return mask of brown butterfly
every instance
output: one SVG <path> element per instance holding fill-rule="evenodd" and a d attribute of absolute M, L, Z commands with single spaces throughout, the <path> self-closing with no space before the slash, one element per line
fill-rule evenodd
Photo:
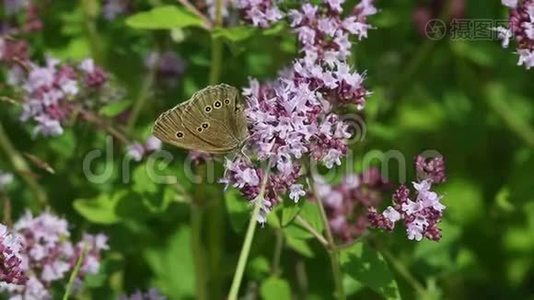
<path fill-rule="evenodd" d="M 237 88 L 224 84 L 209 86 L 197 92 L 188 100 L 161 114 L 156 121 L 153 130 L 153 134 L 162 141 L 182 148 L 216 154 L 231 152 L 239 148 L 248 137 L 248 132 L 246 120 L 244 113 L 244 104 Z"/>

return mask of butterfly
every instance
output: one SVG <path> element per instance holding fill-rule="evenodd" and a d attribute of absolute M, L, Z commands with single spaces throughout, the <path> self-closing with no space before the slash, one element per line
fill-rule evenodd
<path fill-rule="evenodd" d="M 188 100 L 161 114 L 155 122 L 153 129 L 153 135 L 164 142 L 182 148 L 216 154 L 228 153 L 238 149 L 248 137 L 248 132 L 246 118 L 244 114 L 244 104 L 238 89 L 226 84 L 221 84 L 213 86 L 208 86 L 197 92 Z"/>

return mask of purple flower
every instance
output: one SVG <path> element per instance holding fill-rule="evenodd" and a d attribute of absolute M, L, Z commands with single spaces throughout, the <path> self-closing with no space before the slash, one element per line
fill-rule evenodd
<path fill-rule="evenodd" d="M 34 119 L 37 123 L 37 125 L 34 130 L 33 135 L 35 136 L 41 134 L 44 136 L 57 136 L 63 134 L 63 128 L 61 125 L 59 120 L 57 120 L 51 119 L 49 115 L 46 115 L 42 114 L 44 115 L 39 115 L 34 118 Z"/>
<path fill-rule="evenodd" d="M 446 207 L 441 202 L 442 197 L 435 192 L 431 190 L 433 183 L 442 183 L 445 179 L 445 165 L 442 157 L 432 159 L 428 161 L 417 155 L 416 162 L 416 167 L 418 174 L 419 181 L 412 183 L 415 191 L 415 200 L 410 199 L 411 192 L 406 186 L 402 185 L 396 190 L 393 196 L 393 206 L 388 206 L 382 213 L 378 213 L 374 208 L 368 211 L 368 218 L 373 227 L 379 228 L 390 231 L 394 229 L 396 222 L 403 220 L 405 226 L 408 239 L 419 241 L 425 237 L 431 240 L 437 241 L 441 239 L 441 232 L 438 226 Z"/>
<path fill-rule="evenodd" d="M 155 52 L 151 52 L 147 57 L 145 61 L 146 67 L 150 69 L 155 69 L 163 76 L 178 76 L 182 75 L 185 69 L 186 63 L 179 55 L 172 51 L 166 51 L 162 53 Z"/>
<path fill-rule="evenodd" d="M 165 296 L 161 295 L 159 291 L 153 288 L 148 291 L 149 292 L 143 293 L 141 291 L 137 291 L 129 296 L 125 295 L 123 295 L 118 299 L 121 300 L 165 300 L 166 298 Z"/>
<path fill-rule="evenodd" d="M 93 60 L 91 58 L 83 60 L 79 68 L 83 71 L 85 76 L 84 80 L 87 87 L 92 88 L 97 88 L 103 85 L 107 80 L 107 74 L 100 67 L 95 65 Z"/>
<path fill-rule="evenodd" d="M 11 76 L 8 83 L 20 92 L 24 101 L 22 107 L 21 121 L 25 122 L 32 120 L 37 124 L 33 131 L 34 135 L 53 136 L 61 135 L 64 131 L 63 126 L 64 121 L 70 119 L 75 111 L 79 111 L 79 107 L 94 107 L 94 99 L 88 97 L 88 93 L 101 87 L 107 81 L 107 75 L 89 59 L 85 60 L 76 68 L 66 64 L 62 64 L 57 60 L 48 57 L 45 67 L 30 63 L 32 68 L 26 76 L 10 72 Z M 11 70 L 16 71 L 16 67 Z"/>
<path fill-rule="evenodd" d="M 14 224 L 14 230 L 21 239 L 23 247 L 21 251 L 21 267 L 23 271 L 30 275 L 24 285 L 14 286 L 1 286 L 1 290 L 6 292 L 12 297 L 21 297 L 25 299 L 52 299 L 48 291 L 53 283 L 65 279 L 72 271 L 80 256 L 82 250 L 87 252 L 77 279 L 81 281 L 86 274 L 93 274 L 98 272 L 102 250 L 107 249 L 106 237 L 102 235 L 93 235 L 85 234 L 82 241 L 75 245 L 71 241 L 67 221 L 52 214 L 47 210 L 35 218 L 29 211 Z"/>
<path fill-rule="evenodd" d="M 415 162 L 417 175 L 418 179 L 422 180 L 423 179 L 427 179 L 434 183 L 441 183 L 446 180 L 445 169 L 445 164 L 444 159 L 442 156 L 431 159 L 426 159 L 422 156 L 418 155 Z"/>
<path fill-rule="evenodd" d="M 245 20 L 251 22 L 255 26 L 265 28 L 270 26 L 284 17 L 283 13 L 280 10 L 275 3 L 275 1 L 269 0 L 237 0 L 236 5 L 241 11 L 242 15 Z"/>
<path fill-rule="evenodd" d="M 23 255 L 22 257 L 21 251 L 23 247 L 22 243 L 23 241 L 21 237 L 16 234 L 9 232 L 6 226 L 0 223 L 0 254 L 1 258 L 0 273 L 0 282 L 17 285 L 22 285 L 28 280 L 22 265 Z"/>
<path fill-rule="evenodd" d="M 376 180 L 369 181 L 365 179 L 370 177 L 372 173 L 379 172 L 374 167 L 361 174 L 349 174 L 344 177 L 340 184 L 336 185 L 331 185 L 316 181 L 317 196 L 323 203 L 325 207 L 331 230 L 338 238 L 346 242 L 355 239 L 366 231 L 370 224 L 367 218 L 367 213 L 369 209 L 380 204 L 382 200 L 382 192 L 386 186 L 384 180 L 380 177 Z M 394 217 L 394 213 L 390 212 L 390 217 Z"/>
<path fill-rule="evenodd" d="M 161 53 L 157 52 L 151 52 L 145 59 L 145 66 L 149 69 L 155 69 L 158 78 L 158 82 L 162 81 L 167 85 L 172 87 L 176 85 L 178 81 L 185 71 L 187 64 L 179 55 L 172 51 L 166 51 Z"/>
<path fill-rule="evenodd" d="M 215 21 L 216 9 L 216 2 L 219 0 L 205 0 L 205 6 L 207 6 L 207 13 L 211 21 Z M 228 16 L 229 12 L 228 7 L 232 5 L 236 5 L 238 0 L 221 0 L 222 2 L 222 9 L 221 13 L 224 18 Z"/>
<path fill-rule="evenodd" d="M 276 80 L 260 84 L 256 79 L 250 79 L 250 86 L 243 91 L 247 103 L 245 111 L 249 125 L 250 136 L 245 147 L 260 161 L 271 161 L 271 170 L 266 186 L 266 191 L 262 201 L 261 220 L 285 194 L 289 192 L 289 198 L 296 201 L 306 193 L 299 182 L 301 175 L 301 158 L 305 157 L 321 163 L 329 169 L 341 164 L 341 160 L 347 153 L 350 134 L 348 124 L 334 112 L 335 108 L 348 105 L 355 105 L 357 109 L 363 109 L 368 92 L 363 85 L 363 76 L 352 70 L 346 62 L 351 52 L 350 31 L 345 28 L 344 19 L 341 15 L 341 5 L 345 1 L 330 1 L 317 6 L 307 3 L 298 10 L 292 10 L 287 14 L 291 20 L 291 26 L 297 35 L 300 45 L 302 56 L 288 68 L 282 71 Z M 260 190 L 264 170 L 247 158 L 238 155 L 234 160 L 226 162 L 226 173 L 222 182 L 240 189 L 243 195 L 249 200 L 256 199 Z M 265 27 L 271 22 L 262 18 L 269 9 L 278 10 L 271 1 L 253 0 L 255 1 L 241 1 L 238 5 L 249 13 L 248 18 L 258 26 Z M 353 22 L 364 22 L 366 17 L 375 12 L 370 7 L 369 1 L 365 1 L 366 5 L 358 4 L 351 15 Z M 283 14 L 273 13 L 279 18 Z"/>
<path fill-rule="evenodd" d="M 21 11 L 22 10 L 27 8 L 29 4 L 29 0 L 4 0 L 4 6 L 5 14 L 8 16 L 14 15 Z"/>
<path fill-rule="evenodd" d="M 386 208 L 387 209 L 383 212 L 383 216 L 388 220 L 393 223 L 397 222 L 401 218 L 401 214 L 392 207 L 390 206 Z"/>
<path fill-rule="evenodd" d="M 127 156 L 131 158 L 135 161 L 138 162 L 142 160 L 145 154 L 145 149 L 143 145 L 138 143 L 134 143 L 134 144 L 128 146 L 127 149 Z"/>
<path fill-rule="evenodd" d="M 84 250 L 86 254 L 80 270 L 79 276 L 81 277 L 87 274 L 94 274 L 98 273 L 100 267 L 101 255 L 102 251 L 110 249 L 107 243 L 108 237 L 103 234 L 99 234 L 93 235 L 85 233 L 83 236 L 82 240 L 78 242 L 75 248 L 75 256 L 79 257 Z"/>
<path fill-rule="evenodd" d="M 193 165 L 199 165 L 213 159 L 213 157 L 211 154 L 199 151 L 195 151 L 193 150 L 188 152 L 188 160 L 189 160 L 195 164 Z"/>
<path fill-rule="evenodd" d="M 303 185 L 301 184 L 294 184 L 290 186 L 289 191 L 290 191 L 289 198 L 293 200 L 295 203 L 298 202 L 299 199 L 306 194 L 306 193 L 303 188 Z"/>
<path fill-rule="evenodd" d="M 26 61 L 28 58 L 28 44 L 26 41 L 14 40 L 0 38 L 0 62 L 4 62 L 6 63 L 13 64 L 19 61 Z"/>
<path fill-rule="evenodd" d="M 523 65 L 527 69 L 534 67 L 534 0 L 502 0 L 502 4 L 510 8 L 509 18 L 507 27 L 499 27 L 495 29 L 498 33 L 498 37 L 502 40 L 502 44 L 505 48 L 509 46 L 509 43 L 512 38 L 516 41 L 517 52 L 519 56 L 518 65 Z"/>
<path fill-rule="evenodd" d="M 154 136 L 151 135 L 146 141 L 145 144 L 145 149 L 149 152 L 160 150 L 162 146 L 162 144 L 161 140 L 160 140 Z"/>
<path fill-rule="evenodd" d="M 128 146 L 127 149 L 126 155 L 130 157 L 137 162 L 141 161 L 144 157 L 152 153 L 161 149 L 162 143 L 159 139 L 151 135 L 146 141 L 144 144 L 138 143 L 134 143 Z"/>

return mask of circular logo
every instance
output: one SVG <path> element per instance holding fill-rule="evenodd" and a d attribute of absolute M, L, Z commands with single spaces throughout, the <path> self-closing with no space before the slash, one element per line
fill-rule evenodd
<path fill-rule="evenodd" d="M 439 19 L 430 19 L 425 26 L 425 33 L 426 37 L 432 40 L 439 40 L 443 38 L 446 34 L 447 32 L 447 28 L 445 22 Z"/>

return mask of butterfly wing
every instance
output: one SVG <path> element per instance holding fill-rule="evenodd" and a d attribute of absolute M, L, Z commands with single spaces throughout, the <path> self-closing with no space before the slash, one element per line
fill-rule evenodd
<path fill-rule="evenodd" d="M 231 151 L 239 146 L 248 136 L 246 121 L 243 110 L 244 106 L 240 98 L 238 89 L 224 84 L 209 86 L 195 93 L 191 99 L 162 114 L 158 119 L 154 127 L 154 135 L 163 141 L 184 148 L 197 150 L 212 153 L 223 153 Z"/>
<path fill-rule="evenodd" d="M 231 118 L 232 122 L 232 126 L 235 128 L 235 132 L 237 137 L 241 142 L 247 139 L 249 135 L 248 126 L 247 120 L 244 112 L 245 108 L 245 102 L 242 96 L 238 92 L 235 96 L 233 113 L 234 117 Z"/>
<path fill-rule="evenodd" d="M 161 114 L 156 121 L 153 130 L 153 135 L 162 141 L 176 146 L 190 150 L 197 150 L 212 153 L 220 153 L 221 149 L 214 145 L 198 137 L 195 132 L 188 128 L 184 123 L 181 117 L 186 114 L 187 108 L 189 105 L 188 101 L 187 101 Z"/>
<path fill-rule="evenodd" d="M 198 101 L 201 105 L 197 106 L 202 109 L 202 112 L 206 119 L 215 122 L 216 126 L 219 126 L 228 132 L 235 141 L 237 145 L 241 143 L 248 135 L 248 131 L 246 125 L 246 120 L 244 114 L 244 106 L 238 89 L 226 84 L 220 84 L 215 86 L 210 86 L 196 93 L 192 98 L 193 101 Z"/>

